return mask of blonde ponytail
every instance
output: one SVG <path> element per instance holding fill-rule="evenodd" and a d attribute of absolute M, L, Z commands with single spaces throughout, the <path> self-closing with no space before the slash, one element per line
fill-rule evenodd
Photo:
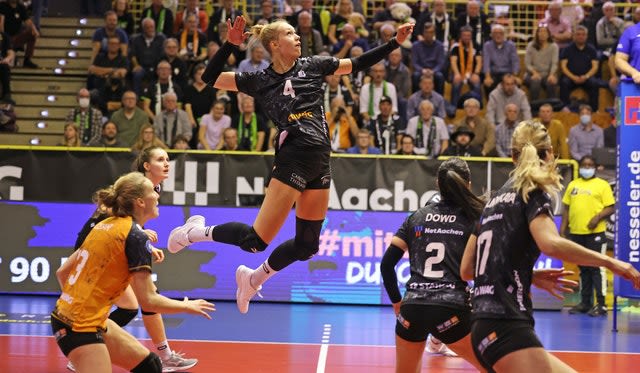
<path fill-rule="evenodd" d="M 259 24 L 255 25 L 251 27 L 251 34 L 260 40 L 264 48 L 271 54 L 272 52 L 270 46 L 270 42 L 277 40 L 280 32 L 280 27 L 284 25 L 290 25 L 284 20 L 277 20 L 265 25 Z"/>
<path fill-rule="evenodd" d="M 516 168 L 509 174 L 514 181 L 514 187 L 521 195 L 526 203 L 530 193 L 536 189 L 540 189 L 555 198 L 562 187 L 561 178 L 556 169 L 556 163 L 555 159 L 546 162 L 547 152 L 552 151 L 551 141 L 546 129 L 539 121 L 528 120 L 521 122 L 515 130 L 512 139 L 512 154 L 516 162 Z"/>

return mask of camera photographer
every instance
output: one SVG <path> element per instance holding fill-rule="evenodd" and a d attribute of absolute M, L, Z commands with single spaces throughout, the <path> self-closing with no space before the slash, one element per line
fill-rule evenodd
<path fill-rule="evenodd" d="M 331 100 L 330 111 L 326 113 L 326 118 L 329 125 L 329 129 L 332 152 L 344 152 L 353 145 L 352 138 L 356 137 L 359 129 L 356 121 L 354 117 L 348 113 L 344 100 L 341 96 L 336 96 Z"/>

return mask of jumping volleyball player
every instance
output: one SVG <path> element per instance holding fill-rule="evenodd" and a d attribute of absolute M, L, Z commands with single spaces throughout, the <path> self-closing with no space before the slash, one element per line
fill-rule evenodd
<path fill-rule="evenodd" d="M 238 16 L 232 24 L 228 19 L 229 39 L 210 60 L 202 79 L 217 88 L 232 91 L 239 91 L 260 99 L 266 114 L 278 127 L 275 159 L 268 192 L 252 226 L 237 222 L 228 223 L 206 228 L 203 216 L 192 216 L 184 225 L 173 230 L 169 238 L 168 249 L 174 253 L 195 242 L 214 241 L 235 245 L 249 252 L 262 252 L 275 237 L 295 204 L 296 208 L 296 236 L 276 247 L 264 263 L 254 270 L 242 265 L 236 270 L 237 294 L 237 305 L 240 313 L 247 313 L 251 299 L 269 278 L 297 260 L 309 260 L 318 250 L 320 232 L 328 207 L 331 177 L 330 162 L 331 145 L 324 109 L 324 92 L 322 88 L 325 76 L 346 74 L 367 69 L 395 49 L 411 35 L 414 24 L 404 24 L 398 28 L 397 35 L 387 43 L 352 59 L 338 59 L 333 57 L 317 56 L 301 58 L 301 42 L 293 27 L 285 21 L 276 21 L 267 25 L 253 26 L 252 31 L 271 55 L 272 63 L 266 70 L 250 73 L 222 72 L 225 60 L 247 37 L 244 18 Z"/>

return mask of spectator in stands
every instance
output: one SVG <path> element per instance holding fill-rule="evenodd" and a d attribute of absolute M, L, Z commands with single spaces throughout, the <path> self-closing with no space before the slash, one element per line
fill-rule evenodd
<path fill-rule="evenodd" d="M 371 49 L 387 43 L 395 34 L 396 30 L 392 24 L 388 23 L 383 25 L 380 29 L 378 35 L 380 36 L 374 40 L 369 44 Z M 402 61 L 406 66 L 411 66 L 411 48 L 407 48 L 401 44 L 400 49 L 402 53 Z M 409 43 L 409 47 L 411 47 L 411 43 Z"/>
<path fill-rule="evenodd" d="M 634 14 L 638 14 L 638 23 L 627 28 L 624 32 L 620 39 L 616 50 L 615 61 L 616 68 L 627 77 L 631 78 L 636 84 L 640 84 L 640 45 L 637 41 L 637 37 L 640 33 L 640 7 L 636 7 L 636 10 Z"/>
<path fill-rule="evenodd" d="M 516 31 L 513 21 L 509 16 L 508 8 L 509 6 L 507 5 L 505 10 L 493 10 L 497 13 L 493 21 L 493 24 L 497 24 L 503 26 L 505 30 L 505 34 L 507 39 L 514 42 L 521 41 L 525 42 L 529 40 L 530 36 Z"/>
<path fill-rule="evenodd" d="M 351 139 L 357 136 L 358 128 L 358 124 L 352 115 L 348 111 L 343 96 L 336 96 L 331 100 L 330 111 L 326 112 L 326 119 L 329 125 L 329 132 L 332 151 L 337 152 L 344 152 L 353 145 Z"/>
<path fill-rule="evenodd" d="M 241 10 L 234 7 L 234 0 L 222 0 L 220 5 L 214 12 L 209 19 L 209 23 L 207 31 L 207 36 L 208 40 L 216 41 L 220 45 L 222 45 L 221 40 L 218 39 L 218 35 L 220 32 L 220 26 L 224 25 L 225 28 L 227 19 L 235 20 L 239 16 L 243 14 Z"/>
<path fill-rule="evenodd" d="M 483 47 L 482 55 L 483 61 L 484 83 L 487 94 L 493 91 L 498 84 L 502 81 L 502 77 L 506 74 L 512 74 L 516 77 L 520 70 L 520 61 L 515 44 L 511 41 L 505 39 L 505 29 L 500 25 L 493 25 L 491 29 L 491 40 L 486 42 Z"/>
<path fill-rule="evenodd" d="M 357 36 L 363 38 L 368 39 L 370 34 L 367 28 L 367 22 L 365 16 L 362 14 L 357 12 L 353 12 L 349 18 L 348 23 L 354 26 Z"/>
<path fill-rule="evenodd" d="M 581 104 L 579 110 L 580 120 L 579 124 L 572 127 L 569 132 L 569 147 L 571 156 L 573 159 L 578 161 L 585 156 L 591 156 L 593 148 L 599 148 L 604 146 L 604 137 L 603 130 L 597 125 L 592 122 L 592 110 L 590 106 Z"/>
<path fill-rule="evenodd" d="M 434 91 L 434 84 L 433 77 L 427 74 L 426 74 L 421 77 L 419 85 L 419 90 L 411 95 L 408 100 L 407 105 L 406 118 L 411 118 L 418 115 L 420 103 L 424 100 L 428 100 L 433 104 L 435 115 L 441 118 L 444 118 L 446 114 L 445 100 L 440 94 Z"/>
<path fill-rule="evenodd" d="M 485 14 L 481 12 L 479 2 L 475 0 L 470 0 L 467 4 L 466 11 L 458 16 L 456 22 L 454 30 L 456 32 L 466 25 L 470 26 L 472 29 L 472 38 L 475 45 L 484 45 L 485 41 L 489 38 L 490 30 L 489 24 Z M 457 34 L 453 36 L 457 38 Z"/>
<path fill-rule="evenodd" d="M 551 35 L 551 39 L 557 44 L 559 49 L 561 50 L 569 45 L 572 40 L 572 32 L 573 28 L 571 23 L 566 18 L 561 16 L 562 10 L 562 0 L 554 0 L 549 3 L 548 10 L 548 16 L 544 19 L 540 21 L 540 25 L 546 25 Z"/>
<path fill-rule="evenodd" d="M 379 106 L 380 113 L 376 118 L 371 120 L 368 125 L 368 133 L 370 133 L 373 139 L 373 145 L 383 154 L 392 154 L 396 152 L 400 149 L 401 140 L 402 136 L 405 132 L 405 124 L 399 115 L 393 113 L 392 100 L 389 96 L 384 96 L 380 99 Z M 369 141 L 366 145 L 369 146 Z"/>
<path fill-rule="evenodd" d="M 635 24 L 640 23 L 640 7 L 635 6 L 637 7 L 631 7 L 625 8 L 625 29 Z M 630 11 L 633 10 L 633 12 Z M 633 0 L 636 1 L 638 0 Z"/>
<path fill-rule="evenodd" d="M 398 112 L 402 118 L 403 122 L 406 123 L 407 102 L 408 98 L 412 93 L 412 88 L 411 73 L 408 67 L 402 61 L 403 58 L 401 48 L 398 48 L 389 53 L 385 62 L 387 80 L 390 82 L 396 87 L 396 91 L 398 95 Z"/>
<path fill-rule="evenodd" d="M 570 159 L 569 154 L 567 138 L 565 128 L 562 122 L 556 119 L 553 119 L 553 106 L 547 103 L 540 106 L 538 113 L 540 122 L 544 125 L 551 139 L 551 143 L 553 147 L 555 155 L 562 159 Z"/>
<path fill-rule="evenodd" d="M 80 140 L 82 145 L 86 145 L 93 140 L 99 138 L 101 134 L 103 119 L 102 113 L 98 109 L 91 106 L 90 103 L 90 92 L 85 88 L 83 88 L 78 91 L 77 98 L 78 106 L 70 110 L 66 118 L 66 122 L 71 122 L 76 124 L 78 128 Z"/>
<path fill-rule="evenodd" d="M 381 154 L 381 151 L 377 147 L 371 146 L 371 135 L 369 131 L 365 128 L 360 128 L 356 137 L 356 145 L 351 147 L 347 149 L 346 153 L 351 154 Z"/>
<path fill-rule="evenodd" d="M 570 94 L 573 89 L 580 87 L 586 89 L 589 99 L 589 103 L 594 111 L 598 111 L 598 89 L 600 85 L 599 81 L 595 77 L 598 70 L 599 63 L 596 50 L 593 46 L 586 43 L 588 30 L 583 26 L 577 26 L 574 37 L 574 42 L 560 52 L 560 68 L 563 75 L 560 79 L 560 98 L 565 105 L 570 105 Z"/>
<path fill-rule="evenodd" d="M 241 61 L 238 66 L 237 72 L 253 72 L 260 71 L 265 69 L 270 65 L 269 61 L 265 57 L 266 52 L 264 48 L 261 44 L 257 44 L 250 50 L 249 57 Z"/>
<path fill-rule="evenodd" d="M 492 124 L 497 125 L 504 122 L 505 116 L 504 110 L 507 104 L 513 103 L 518 106 L 519 112 L 519 120 L 527 120 L 531 119 L 531 109 L 526 95 L 516 84 L 516 77 L 510 74 L 505 74 L 502 78 L 502 82 L 489 96 L 489 100 L 487 107 L 486 119 Z"/>
<path fill-rule="evenodd" d="M 332 55 L 337 58 L 344 58 L 350 54 L 350 51 L 353 46 L 359 46 L 365 52 L 370 48 L 366 39 L 358 36 L 354 26 L 348 23 L 342 26 L 341 36 L 338 42 L 333 45 L 332 50 Z"/>
<path fill-rule="evenodd" d="M 391 24 L 394 28 L 398 25 L 396 19 L 392 16 L 391 11 L 391 6 L 397 1 L 393 0 L 384 0 L 384 7 L 380 10 L 375 13 L 371 22 L 372 28 L 375 31 L 379 31 L 381 27 L 385 24 Z"/>
<path fill-rule="evenodd" d="M 526 71 L 524 80 L 525 84 L 529 89 L 529 97 L 531 101 L 537 101 L 540 97 L 540 91 L 544 87 L 548 98 L 553 98 L 557 96 L 556 89 L 558 82 L 557 73 L 559 58 L 559 50 L 557 44 L 551 40 L 549 30 L 547 26 L 540 26 L 535 32 L 534 40 L 528 43 L 525 55 L 525 65 Z"/>
<path fill-rule="evenodd" d="M 187 72 L 191 70 L 195 64 L 202 62 L 207 58 L 207 42 L 206 35 L 198 30 L 197 17 L 193 14 L 189 14 L 185 20 L 185 26 L 179 35 L 180 39 L 178 56 L 184 61 L 186 65 Z"/>
<path fill-rule="evenodd" d="M 169 38 L 164 41 L 164 53 L 160 60 L 167 61 L 170 65 L 170 71 L 172 79 L 182 88 L 187 82 L 188 70 L 186 62 L 179 57 L 179 43 L 177 39 L 173 38 Z"/>
<path fill-rule="evenodd" d="M 32 60 L 37 39 L 40 35 L 36 26 L 29 17 L 26 7 L 20 2 L 16 0 L 8 0 L 0 4 L 0 15 L 4 17 L 3 24 L 3 31 L 10 37 L 13 48 L 25 48 L 25 54 L 23 66 L 27 68 L 39 68 Z"/>
<path fill-rule="evenodd" d="M 40 30 L 40 23 L 41 17 L 48 15 L 48 4 L 49 0 L 31 0 L 31 8 L 32 20 L 36 27 Z"/>
<path fill-rule="evenodd" d="M 211 107 L 216 99 L 216 89 L 211 86 L 206 84 L 201 78 L 202 74 L 205 69 L 205 64 L 199 64 L 194 67 L 193 72 L 193 83 L 187 87 L 184 93 L 184 109 L 187 113 L 193 130 L 193 133 L 190 142 L 190 148 L 197 149 L 198 140 L 199 126 L 203 115 L 209 113 Z"/>
<path fill-rule="evenodd" d="M 453 44 L 449 59 L 453 78 L 451 90 L 451 104 L 460 108 L 459 101 L 463 85 L 468 85 L 472 93 L 479 99 L 481 99 L 481 74 L 483 66 L 481 50 L 472 42 L 472 29 L 468 26 L 464 26 L 459 32 L 460 36 L 459 41 Z"/>
<path fill-rule="evenodd" d="M 244 95 L 241 102 L 241 110 L 238 116 L 232 121 L 232 127 L 237 129 L 238 142 L 240 150 L 259 152 L 263 150 L 264 143 L 266 134 L 269 130 L 267 121 L 263 116 L 256 113 L 254 97 Z"/>
<path fill-rule="evenodd" d="M 92 140 L 87 146 L 94 147 L 127 147 L 118 141 L 117 137 L 118 129 L 116 124 L 112 121 L 108 121 L 103 124 L 101 136 L 97 139 Z"/>
<path fill-rule="evenodd" d="M 203 116 L 199 128 L 199 149 L 214 150 L 218 150 L 222 147 L 223 143 L 221 140 L 222 133 L 225 128 L 231 127 L 231 118 L 225 114 L 225 102 L 217 100 L 212 106 L 209 113 Z"/>
<path fill-rule="evenodd" d="M 118 38 L 120 42 L 120 52 L 122 56 L 128 56 L 128 46 L 129 40 L 125 31 L 117 27 L 117 14 L 113 11 L 107 11 L 104 18 L 105 24 L 104 26 L 97 29 L 94 33 L 92 39 L 92 49 L 91 62 L 92 64 L 98 54 L 102 52 L 108 52 L 108 41 L 110 37 L 114 36 Z"/>
<path fill-rule="evenodd" d="M 94 99 L 93 101 L 101 110 L 105 116 L 108 112 L 108 102 L 120 102 L 125 89 L 125 80 L 128 69 L 128 59 L 120 54 L 120 39 L 114 35 L 108 38 L 108 45 L 106 53 L 102 52 L 97 55 L 88 69 L 87 87 L 90 91 Z"/>
<path fill-rule="evenodd" d="M 190 150 L 191 148 L 189 144 L 189 141 L 185 136 L 181 135 L 177 135 L 174 139 L 174 141 L 171 146 L 171 149 L 180 150 Z"/>
<path fill-rule="evenodd" d="M 263 23 L 267 24 L 272 22 L 278 19 L 279 17 L 275 15 L 274 10 L 274 3 L 270 0 L 262 0 L 260 3 L 260 13 L 256 17 L 256 24 Z"/>
<path fill-rule="evenodd" d="M 176 13 L 176 15 L 173 27 L 173 35 L 179 35 L 183 30 L 185 21 L 189 15 L 194 15 L 196 18 L 196 26 L 199 31 L 206 35 L 207 31 L 209 18 L 207 14 L 204 9 L 199 9 L 198 5 L 199 1 L 197 0 L 185 0 L 184 7 L 182 11 Z"/>
<path fill-rule="evenodd" d="M 173 29 L 174 19 L 173 13 L 171 9 L 164 7 L 163 0 L 151 0 L 150 6 L 146 8 L 142 11 L 140 19 L 151 18 L 155 21 L 156 28 L 156 32 L 163 33 L 167 37 L 172 37 L 173 33 Z"/>
<path fill-rule="evenodd" d="M 302 12 L 308 12 L 311 16 L 311 28 L 319 32 L 322 37 L 322 43 L 324 44 L 328 42 L 327 36 L 323 30 L 322 23 L 320 15 L 314 8 L 314 0 L 301 0 L 299 6 L 300 4 L 300 10 L 296 11 L 289 19 L 289 23 L 294 27 L 299 28 L 300 24 L 300 17 L 299 17 Z M 304 57 L 304 51 L 303 54 Z"/>
<path fill-rule="evenodd" d="M 300 37 L 301 47 L 301 57 L 307 57 L 320 54 L 324 49 L 322 33 L 314 28 L 312 22 L 313 21 L 312 14 L 305 10 L 303 10 L 297 13 L 297 22 L 296 31 Z"/>
<path fill-rule="evenodd" d="M 375 119 L 379 113 L 379 106 L 374 103 L 379 103 L 382 96 L 387 96 L 391 98 L 394 113 L 398 113 L 398 106 L 397 93 L 394 85 L 385 80 L 386 71 L 384 62 L 379 62 L 370 68 L 371 81 L 363 85 L 359 97 L 360 101 L 359 105 L 360 113 L 364 123 L 368 123 L 370 119 Z"/>
<path fill-rule="evenodd" d="M 476 146 L 480 149 L 482 156 L 491 156 L 495 154 L 495 126 L 487 121 L 484 117 L 479 114 L 480 110 L 480 102 L 474 98 L 470 98 L 464 101 L 464 105 L 465 116 L 455 127 L 454 132 L 462 126 L 466 126 L 474 133 L 474 137 L 471 140 L 471 145 Z"/>
<path fill-rule="evenodd" d="M 403 134 L 401 140 L 401 144 L 400 149 L 394 154 L 399 155 L 417 155 L 415 151 L 414 150 L 415 146 L 415 142 L 414 138 L 410 135 L 406 134 Z"/>
<path fill-rule="evenodd" d="M 117 27 L 125 31 L 130 38 L 135 32 L 135 22 L 133 16 L 129 11 L 129 0 L 115 0 L 112 4 L 112 10 L 116 13 L 118 21 L 117 22 Z"/>
<path fill-rule="evenodd" d="M 156 68 L 157 79 L 145 89 L 142 97 L 143 103 L 143 109 L 150 118 L 154 118 L 162 112 L 162 102 L 161 97 L 168 92 L 172 92 L 176 94 L 178 101 L 182 102 L 183 92 L 181 88 L 171 76 L 171 65 L 166 61 L 160 61 Z"/>
<path fill-rule="evenodd" d="M 353 12 L 353 4 L 352 0 L 338 0 L 335 13 L 332 15 L 327 34 L 328 35 L 329 45 L 332 47 L 338 43 L 338 36 L 341 32 L 344 25 L 348 23 L 349 18 Z"/>
<path fill-rule="evenodd" d="M 139 134 L 136 140 L 131 148 L 132 152 L 136 153 L 150 147 L 160 147 L 168 150 L 168 146 L 158 138 L 155 134 L 154 126 L 150 124 L 145 124 L 141 129 Z"/>
<path fill-rule="evenodd" d="M 155 21 L 151 18 L 147 18 L 142 21 L 142 32 L 133 37 L 131 44 L 131 53 L 130 57 L 133 88 L 138 95 L 142 94 L 144 82 L 151 80 L 154 75 L 156 67 L 162 56 L 164 48 L 164 43 L 166 39 L 164 35 L 155 31 Z"/>
<path fill-rule="evenodd" d="M 417 28 L 423 27 L 424 23 L 429 22 L 435 26 L 435 39 L 442 43 L 445 55 L 449 52 L 453 37 L 457 31 L 453 29 L 455 25 L 452 19 L 447 12 L 446 9 L 444 0 L 434 0 L 431 14 L 427 11 L 423 12 L 424 16 L 418 18 Z M 469 31 L 472 31 L 471 27 Z"/>
<path fill-rule="evenodd" d="M 616 46 L 624 30 L 624 21 L 615 15 L 615 4 L 611 1 L 606 1 L 602 7 L 604 15 L 596 24 L 596 41 L 598 49 L 603 52 L 604 56 L 609 57 L 615 52 Z"/>
<path fill-rule="evenodd" d="M 414 91 L 418 89 L 421 76 L 427 74 L 433 76 L 436 92 L 442 94 L 444 89 L 444 76 L 446 65 L 446 56 L 441 43 L 435 39 L 435 26 L 431 23 L 425 23 L 423 31 L 423 40 L 412 43 L 412 62 L 414 71 L 412 77 Z"/>
<path fill-rule="evenodd" d="M 140 133 L 141 128 L 145 125 L 149 123 L 149 118 L 145 112 L 137 106 L 137 96 L 135 92 L 131 91 L 126 91 L 122 96 L 122 107 L 116 111 L 111 116 L 111 120 L 115 123 L 118 128 L 117 139 L 126 147 L 131 147 Z"/>
<path fill-rule="evenodd" d="M 519 121 L 519 109 L 517 105 L 513 103 L 509 103 L 504 108 L 504 120 L 496 126 L 496 150 L 499 157 L 511 157 L 511 142 L 514 131 Z"/>
<path fill-rule="evenodd" d="M 172 144 L 176 135 L 182 135 L 188 139 L 191 139 L 192 134 L 191 125 L 187 113 L 183 110 L 178 108 L 178 100 L 176 95 L 173 91 L 162 94 L 163 111 L 154 117 L 154 129 L 156 132 L 156 136 L 162 140 L 166 144 Z"/>
<path fill-rule="evenodd" d="M 412 136 L 415 140 L 415 148 L 414 150 L 416 154 L 423 154 L 431 158 L 436 158 L 445 151 L 449 144 L 449 136 L 448 129 L 443 119 L 433 115 L 434 109 L 434 105 L 428 100 L 423 100 L 419 106 L 419 114 L 409 119 L 405 133 Z"/>
<path fill-rule="evenodd" d="M 58 146 L 78 147 L 82 146 L 80 139 L 78 126 L 73 122 L 67 122 L 64 127 L 64 131 L 63 138 L 61 142 L 56 145 Z"/>
<path fill-rule="evenodd" d="M 471 144 L 476 134 L 469 127 L 462 125 L 457 128 L 451 135 L 450 139 L 451 143 L 449 147 L 443 152 L 443 155 L 448 156 L 473 157 L 482 156 L 480 148 Z"/>
<path fill-rule="evenodd" d="M 359 106 L 359 99 L 361 90 L 367 78 L 367 73 L 362 70 L 357 71 L 353 71 L 348 75 L 346 80 L 350 83 L 352 96 L 358 106 Z M 362 48 L 356 46 L 351 48 L 350 58 L 356 58 L 364 53 Z"/>
<path fill-rule="evenodd" d="M 331 103 L 335 97 L 342 97 L 345 105 L 345 108 L 348 114 L 353 115 L 353 109 L 354 101 L 347 87 L 342 84 L 342 80 L 340 76 L 334 75 L 329 75 L 325 77 L 325 82 L 324 88 L 325 92 L 324 99 L 324 108 L 325 112 L 331 112 Z"/>
<path fill-rule="evenodd" d="M 240 150 L 238 142 L 238 134 L 236 129 L 232 127 L 228 127 L 223 130 L 222 136 L 223 144 L 220 150 L 227 151 L 236 151 Z"/>
<path fill-rule="evenodd" d="M 0 32 L 0 85 L 2 89 L 0 98 L 0 102 L 7 103 L 14 105 L 15 103 L 12 98 L 11 93 L 11 66 L 13 66 L 15 59 L 15 53 L 11 46 L 11 41 L 7 34 L 3 32 Z"/>

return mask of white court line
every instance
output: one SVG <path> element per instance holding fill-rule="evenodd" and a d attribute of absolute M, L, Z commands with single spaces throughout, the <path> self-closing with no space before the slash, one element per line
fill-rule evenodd
<path fill-rule="evenodd" d="M 331 324 L 324 324 L 323 334 L 322 338 L 322 342 L 318 359 L 318 363 L 316 373 L 325 373 L 326 362 L 328 353 L 329 342 L 331 331 Z"/>

